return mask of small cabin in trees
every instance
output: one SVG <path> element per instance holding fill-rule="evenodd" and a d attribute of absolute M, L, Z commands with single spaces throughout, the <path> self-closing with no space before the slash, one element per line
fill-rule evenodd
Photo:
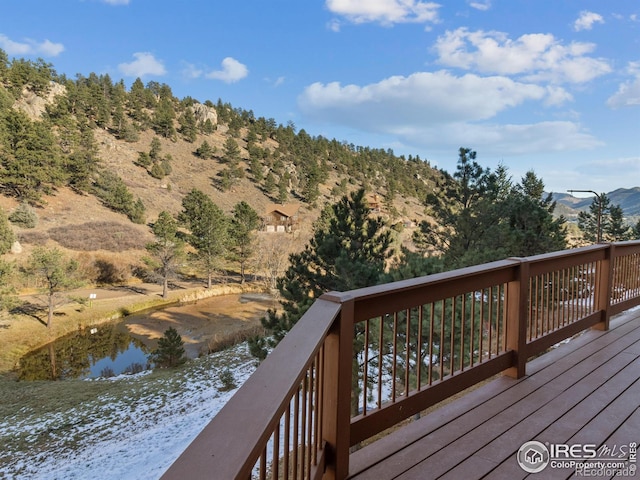
<path fill-rule="evenodd" d="M 298 228 L 298 215 L 299 205 L 291 204 L 285 204 L 283 205 L 272 205 L 268 207 L 264 217 L 265 232 L 292 232 Z"/>

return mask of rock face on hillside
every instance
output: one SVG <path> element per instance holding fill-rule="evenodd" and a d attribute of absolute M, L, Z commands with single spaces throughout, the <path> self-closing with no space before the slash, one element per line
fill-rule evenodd
<path fill-rule="evenodd" d="M 217 125 L 218 121 L 216 109 L 199 103 L 195 103 L 193 106 L 194 114 L 196 121 L 201 122 L 206 122 L 206 120 L 210 120 L 213 125 Z"/>
<path fill-rule="evenodd" d="M 40 97 L 26 88 L 23 90 L 21 98 L 16 101 L 14 105 L 14 108 L 21 110 L 27 114 L 32 120 L 40 119 L 45 110 L 46 106 L 54 102 L 56 96 L 65 94 L 66 90 L 64 86 L 54 82 L 50 82 L 50 87 L 46 97 Z"/>

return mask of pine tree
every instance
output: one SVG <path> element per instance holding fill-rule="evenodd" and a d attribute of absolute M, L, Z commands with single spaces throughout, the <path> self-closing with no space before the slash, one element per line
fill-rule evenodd
<path fill-rule="evenodd" d="M 205 194 L 201 190 L 194 189 L 182 199 L 183 211 L 179 214 L 179 219 L 190 231 L 186 238 L 188 243 L 196 250 L 193 257 L 205 272 L 207 279 L 207 287 L 211 288 L 213 274 L 218 266 L 219 260 L 225 252 L 228 235 L 228 223 L 223 211 Z"/>
<path fill-rule="evenodd" d="M 162 297 L 166 299 L 168 297 L 169 281 L 175 274 L 181 263 L 184 253 L 184 243 L 177 235 L 177 223 L 167 211 L 161 211 L 157 220 L 154 224 L 152 229 L 156 238 L 155 242 L 147 244 L 146 249 L 152 256 L 144 259 L 145 262 L 159 278 L 162 284 Z"/>
<path fill-rule="evenodd" d="M 381 217 L 373 218 L 367 203 L 364 189 L 359 189 L 349 197 L 345 196 L 322 215 L 314 228 L 313 236 L 302 252 L 290 255 L 290 266 L 283 277 L 277 280 L 278 289 L 283 298 L 283 311 L 280 315 L 270 310 L 268 318 L 264 319 L 263 324 L 272 334 L 277 343 L 319 296 L 331 290 L 342 291 L 378 284 L 384 274 L 386 262 L 392 256 L 392 238 Z"/>
<path fill-rule="evenodd" d="M 253 246 L 255 240 L 254 231 L 258 228 L 260 219 L 256 211 L 244 200 L 235 205 L 232 214 L 230 233 L 231 239 L 230 245 L 231 259 L 239 263 L 240 269 L 241 283 L 245 284 L 245 270 L 247 262 L 254 253 Z"/>
<path fill-rule="evenodd" d="M 4 254 L 10 251 L 12 245 L 15 240 L 15 235 L 9 224 L 8 218 L 0 207 L 0 255 Z"/>
<path fill-rule="evenodd" d="M 197 130 L 196 119 L 192 108 L 187 107 L 182 115 L 179 120 L 180 126 L 180 132 L 183 137 L 187 142 L 192 143 L 196 140 L 197 136 Z"/>
<path fill-rule="evenodd" d="M 595 196 L 587 212 L 583 211 L 579 212 L 578 217 L 578 228 L 582 231 L 584 239 L 588 242 L 594 243 L 605 240 L 604 233 L 609 231 L 611 202 L 609 198 L 604 192 L 599 195 Z"/>
<path fill-rule="evenodd" d="M 151 359 L 159 368 L 171 368 L 185 363 L 187 359 L 185 355 L 184 342 L 176 329 L 171 327 L 164 332 L 163 336 L 158 341 L 158 347 L 151 353 Z"/>

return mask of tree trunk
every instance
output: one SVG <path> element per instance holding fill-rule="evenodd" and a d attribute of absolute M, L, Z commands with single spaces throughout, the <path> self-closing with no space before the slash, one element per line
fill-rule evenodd
<path fill-rule="evenodd" d="M 165 277 L 163 280 L 163 288 L 162 295 L 163 299 L 166 299 L 168 296 L 168 278 Z"/>
<path fill-rule="evenodd" d="M 48 296 L 48 308 L 47 323 L 47 327 L 51 329 L 53 316 L 54 308 L 54 296 L 51 292 Z"/>

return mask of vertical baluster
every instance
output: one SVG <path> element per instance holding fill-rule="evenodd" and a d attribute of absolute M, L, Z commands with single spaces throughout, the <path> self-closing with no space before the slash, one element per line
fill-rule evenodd
<path fill-rule="evenodd" d="M 429 319 L 430 324 L 429 333 L 429 352 L 428 375 L 428 386 L 432 385 L 433 379 L 433 333 L 434 327 L 435 307 L 435 303 L 431 303 L 430 312 L 430 321 Z"/>
<path fill-rule="evenodd" d="M 363 415 L 367 415 L 367 397 L 368 381 L 369 349 L 369 328 L 370 320 L 365 320 L 364 345 L 364 353 L 363 376 L 363 386 L 362 390 L 363 392 L 362 399 L 363 405 L 362 407 Z"/>
<path fill-rule="evenodd" d="M 480 297 L 480 304 L 479 339 L 479 362 L 483 362 L 484 352 L 484 335 L 485 313 L 485 304 L 484 297 L 485 291 L 483 288 L 480 292 L 481 296 Z M 490 345 L 489 348 L 490 351 Z"/>
<path fill-rule="evenodd" d="M 446 303 L 444 299 L 440 301 L 442 306 L 441 311 L 441 332 L 439 350 L 439 365 L 440 375 L 439 380 L 442 381 L 444 374 L 444 362 L 443 347 L 445 339 L 445 317 Z"/>
<path fill-rule="evenodd" d="M 300 420 L 301 418 L 300 445 L 300 459 L 299 463 L 300 467 L 300 478 L 302 479 L 306 478 L 305 472 L 306 456 L 307 445 L 306 444 L 307 418 L 307 406 L 308 384 L 308 370 L 306 376 L 302 380 L 301 407 L 301 413 Z"/>
<path fill-rule="evenodd" d="M 299 418 L 300 412 L 299 408 L 300 404 L 300 387 L 298 387 L 294 399 L 293 426 L 292 437 L 292 479 L 297 480 L 298 476 L 299 433 Z"/>
<path fill-rule="evenodd" d="M 265 480 L 267 475 L 267 463 L 266 459 L 267 455 L 267 452 L 266 445 L 260 457 L 260 469 L 259 476 L 260 480 Z"/>
<path fill-rule="evenodd" d="M 309 480 L 311 472 L 312 453 L 313 443 L 312 445 L 314 416 L 313 415 L 313 397 L 314 391 L 313 387 L 315 383 L 313 365 L 311 365 L 309 371 L 310 378 L 309 379 L 309 386 L 307 396 L 307 448 L 306 463 L 307 479 Z"/>
<path fill-rule="evenodd" d="M 420 305 L 418 308 L 418 330 L 416 348 L 416 367 L 417 371 L 416 390 L 420 392 L 421 386 L 422 364 L 421 356 L 422 357 L 423 330 L 423 325 L 424 305 Z"/>
<path fill-rule="evenodd" d="M 290 445 L 291 414 L 291 404 L 289 403 L 286 410 L 284 418 L 284 435 L 283 458 L 283 471 L 286 478 L 290 478 L 290 454 L 291 450 Z"/>
<path fill-rule="evenodd" d="M 280 419 L 273 434 L 273 450 L 271 467 L 273 479 L 278 479 L 280 475 L 279 469 L 280 465 L 279 463 L 280 453 L 280 433 L 281 419 Z"/>
<path fill-rule="evenodd" d="M 316 384 L 315 391 L 316 389 L 315 406 L 315 416 L 314 451 L 313 463 L 317 466 L 318 462 L 317 454 L 322 447 L 321 443 L 322 435 L 322 424 L 323 420 L 322 415 L 322 410 L 320 407 L 323 403 L 323 390 L 322 386 L 324 382 L 323 360 L 324 348 L 322 346 L 316 357 L 317 372 L 316 375 Z"/>
<path fill-rule="evenodd" d="M 490 360 L 493 352 L 493 314 L 494 310 L 493 289 L 496 287 L 489 287 L 489 339 L 488 337 L 489 344 L 488 353 L 488 357 Z"/>
<path fill-rule="evenodd" d="M 395 402 L 396 398 L 397 369 L 397 345 L 398 323 L 398 316 L 397 312 L 394 312 L 393 317 L 393 336 L 392 365 L 392 402 Z"/>
<path fill-rule="evenodd" d="M 378 362 L 377 395 L 377 408 L 380 408 L 382 404 L 382 381 L 383 361 L 384 339 L 384 317 L 381 315 L 379 323 L 379 343 Z"/>
<path fill-rule="evenodd" d="M 454 363 L 455 355 L 455 325 L 456 303 L 456 297 L 451 297 L 451 301 L 452 309 L 451 307 L 450 330 L 450 354 L 449 371 L 449 375 L 453 375 L 455 367 Z"/>
<path fill-rule="evenodd" d="M 474 363 L 475 355 L 474 347 L 475 339 L 475 333 L 476 301 L 476 297 L 479 291 L 475 291 L 471 293 L 470 321 L 470 346 L 469 350 L 470 360 L 470 366 L 473 367 L 475 362 Z M 479 358 L 479 362 L 481 362 L 481 358 Z"/>
<path fill-rule="evenodd" d="M 464 370 L 464 355 L 465 333 L 466 301 L 466 294 L 463 294 L 461 301 L 461 333 L 459 355 L 460 355 L 459 370 L 462 371 Z"/>
<path fill-rule="evenodd" d="M 409 397 L 410 388 L 409 384 L 410 372 L 410 356 L 411 352 L 410 349 L 411 333 L 410 329 L 411 317 L 411 310 L 407 308 L 406 313 L 406 330 L 405 353 L 405 372 L 404 385 L 405 397 Z"/>

